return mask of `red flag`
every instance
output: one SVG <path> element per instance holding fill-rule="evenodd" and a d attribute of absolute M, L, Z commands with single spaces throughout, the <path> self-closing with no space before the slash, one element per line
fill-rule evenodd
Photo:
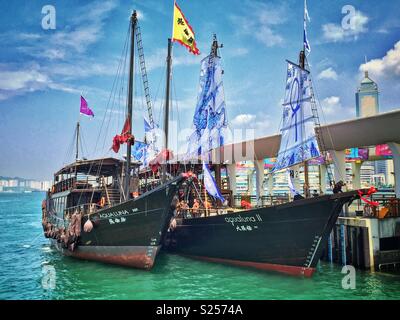
<path fill-rule="evenodd" d="M 165 149 L 163 149 L 154 159 L 149 162 L 149 165 L 151 169 L 154 173 L 157 172 L 157 171 L 161 164 L 165 164 L 168 160 L 174 159 L 172 158 L 174 157 L 172 151 Z"/>
<path fill-rule="evenodd" d="M 130 119 L 131 118 L 127 117 L 124 126 L 120 135 L 119 135 L 114 136 L 112 148 L 115 153 L 118 153 L 121 144 L 128 143 L 134 144 L 134 137 L 131 133 L 130 135 L 131 128 Z"/>
<path fill-rule="evenodd" d="M 372 206 L 378 207 L 379 206 L 379 202 L 369 200 L 365 197 L 362 196 L 366 195 L 364 196 L 369 196 L 377 192 L 377 189 L 373 186 L 371 186 L 369 190 L 368 190 L 366 194 L 364 193 L 360 190 L 358 190 L 358 194 L 361 200 L 368 204 Z"/>

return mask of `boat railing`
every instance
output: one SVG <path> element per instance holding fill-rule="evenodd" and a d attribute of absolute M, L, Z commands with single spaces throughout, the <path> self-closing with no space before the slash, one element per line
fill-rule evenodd
<path fill-rule="evenodd" d="M 72 177 L 65 179 L 55 183 L 53 193 L 63 192 L 74 189 L 89 189 L 102 190 L 107 184 L 107 180 L 103 177 L 87 176 L 72 176 Z"/>
<path fill-rule="evenodd" d="M 210 216 L 221 215 L 234 212 L 235 211 L 231 208 L 221 207 L 213 207 L 209 209 L 202 208 L 198 208 L 196 209 L 190 208 L 178 210 L 176 214 L 176 218 L 182 218 L 186 219 L 202 217 L 206 217 Z"/>
<path fill-rule="evenodd" d="M 252 207 L 261 206 L 270 206 L 289 202 L 291 200 L 289 196 L 289 194 L 277 194 L 273 195 L 266 195 L 259 197 L 255 195 L 235 195 L 233 196 L 234 202 L 233 200 L 232 206 L 236 208 L 240 208 L 241 207 L 247 203 Z"/>
<path fill-rule="evenodd" d="M 52 210 L 48 210 L 46 215 L 47 219 L 47 221 L 51 223 L 52 225 L 57 227 L 58 228 L 64 227 L 65 228 L 68 226 L 69 222 L 68 220 L 58 217 L 56 213 Z"/>
<path fill-rule="evenodd" d="M 156 188 L 161 185 L 161 180 L 154 180 L 156 179 L 149 181 L 145 182 L 141 182 L 139 186 L 139 190 L 141 194 L 152 190 Z"/>
<path fill-rule="evenodd" d="M 95 203 L 84 203 L 86 204 L 82 204 L 64 209 L 64 217 L 68 217 L 72 215 L 72 214 L 76 212 L 80 212 L 84 215 L 85 215 L 93 213 L 102 208 L 99 204 Z"/>

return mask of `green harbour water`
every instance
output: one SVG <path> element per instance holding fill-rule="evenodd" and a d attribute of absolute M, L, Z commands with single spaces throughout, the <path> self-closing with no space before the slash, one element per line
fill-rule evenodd
<path fill-rule="evenodd" d="M 93 262 L 84 261 L 62 256 L 49 246 L 49 241 L 43 237 L 41 225 L 41 201 L 44 197 L 44 193 L 11 194 L 0 193 L 0 299 L 181 299 L 338 299 L 342 300 L 357 299 L 400 299 L 400 275 L 385 273 L 373 273 L 356 270 L 356 290 L 346 290 L 342 288 L 342 280 L 345 275 L 341 273 L 342 267 L 321 262 L 313 278 L 299 278 L 198 261 L 163 253 L 159 256 L 155 267 L 150 271 L 137 270 Z M 54 270 L 55 277 L 49 288 L 45 280 L 49 270 Z"/>

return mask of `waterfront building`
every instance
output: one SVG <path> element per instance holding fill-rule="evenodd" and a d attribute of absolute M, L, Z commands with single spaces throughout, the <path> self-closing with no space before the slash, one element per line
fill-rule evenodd
<path fill-rule="evenodd" d="M 10 179 L 9 181 L 8 179 L 8 186 L 11 187 L 18 187 L 19 185 L 19 184 L 18 180 L 14 179 Z"/>

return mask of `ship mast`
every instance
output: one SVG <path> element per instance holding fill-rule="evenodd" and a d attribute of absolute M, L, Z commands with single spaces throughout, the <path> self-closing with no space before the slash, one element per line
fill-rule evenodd
<path fill-rule="evenodd" d="M 217 39 L 216 34 L 214 34 L 213 37 L 213 41 L 211 49 L 210 56 L 214 58 L 217 57 L 218 57 L 218 49 L 223 47 L 223 44 L 219 45 Z M 214 167 L 215 177 L 216 183 L 218 188 L 221 189 L 221 165 L 220 163 L 216 163 Z M 222 204 L 220 200 L 218 198 L 217 202 L 218 206 Z"/>
<path fill-rule="evenodd" d="M 78 120 L 76 130 L 76 155 L 75 159 L 77 162 L 79 155 L 79 138 L 80 124 Z"/>
<path fill-rule="evenodd" d="M 131 39 L 130 56 L 129 73 L 128 96 L 127 115 L 129 123 L 129 129 L 128 134 L 131 135 L 132 133 L 132 113 L 133 91 L 134 64 L 134 53 L 135 33 L 137 21 L 137 14 L 134 10 L 131 16 Z M 126 197 L 126 201 L 130 199 L 130 195 L 129 188 L 130 182 L 131 160 L 131 141 L 127 141 L 126 163 L 125 172 L 125 184 L 124 189 Z"/>
<path fill-rule="evenodd" d="M 166 182 L 167 178 L 167 169 L 168 147 L 169 124 L 169 115 L 170 93 L 171 70 L 172 63 L 172 59 L 171 55 L 172 49 L 172 41 L 170 37 L 168 40 L 168 52 L 166 62 L 167 62 L 166 81 L 166 94 L 165 98 L 164 119 L 164 128 L 165 146 L 164 150 L 166 158 L 162 165 L 162 183 Z"/>
<path fill-rule="evenodd" d="M 304 191 L 304 195 L 307 199 L 309 196 L 309 190 L 310 186 L 309 183 L 309 171 L 308 162 L 304 160 L 304 186 L 305 184 Z M 306 58 L 305 51 L 306 50 L 305 43 L 305 39 L 303 38 L 303 46 L 301 52 L 300 50 L 299 59 L 299 66 L 303 69 L 305 69 L 305 62 Z M 305 36 L 305 26 L 307 17 L 306 16 L 306 2 L 304 2 L 303 26 L 303 37 Z"/>
<path fill-rule="evenodd" d="M 309 180 L 309 173 L 308 162 L 306 161 L 305 160 L 303 164 L 304 166 L 304 182 L 305 186 L 304 191 L 304 195 L 306 198 L 309 197 L 309 187 L 310 189 Z M 299 58 L 299 66 L 303 69 L 305 69 L 305 58 L 306 60 L 305 51 L 305 46 L 303 42 L 303 49 L 304 50 L 300 51 Z"/>

